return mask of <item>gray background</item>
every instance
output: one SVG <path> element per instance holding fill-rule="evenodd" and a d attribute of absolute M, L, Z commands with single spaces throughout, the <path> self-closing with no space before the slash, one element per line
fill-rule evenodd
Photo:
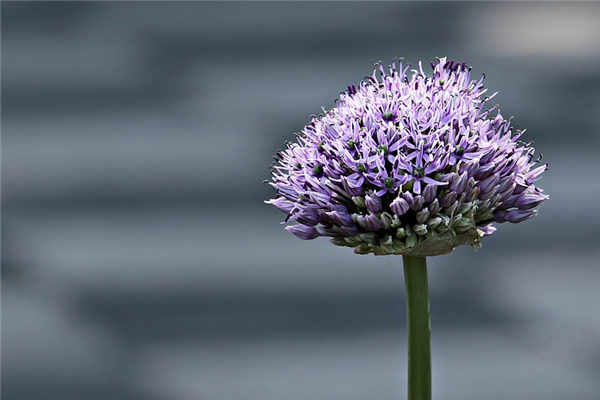
<path fill-rule="evenodd" d="M 535 220 L 501 227 L 478 251 L 462 247 L 449 256 L 430 259 L 435 399 L 564 400 L 600 398 L 599 218 L 600 4 L 438 3 L 19 3 L 2 2 L 2 312 L 2 393 L 6 399 L 305 400 L 403 399 L 406 395 L 406 348 L 403 279 L 400 257 L 356 256 L 323 240 L 301 242 L 281 228 L 282 213 L 261 203 L 272 194 L 262 183 L 275 150 L 323 106 L 330 107 L 339 92 L 371 72 L 374 61 L 402 56 L 413 62 L 447 56 L 473 64 L 475 76 L 485 71 L 489 88 L 501 91 L 496 100 L 552 165 L 539 184 L 551 197 Z"/>

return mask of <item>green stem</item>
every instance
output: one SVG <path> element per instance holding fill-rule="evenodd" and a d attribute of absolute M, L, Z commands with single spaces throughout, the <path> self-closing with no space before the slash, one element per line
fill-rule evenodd
<path fill-rule="evenodd" d="M 408 330 L 408 400 L 431 400 L 431 356 L 430 333 L 430 314 L 426 257 L 403 256 L 405 277 L 407 312 Z"/>

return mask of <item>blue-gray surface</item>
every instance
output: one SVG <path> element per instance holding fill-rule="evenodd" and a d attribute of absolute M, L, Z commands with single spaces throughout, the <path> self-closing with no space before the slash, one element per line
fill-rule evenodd
<path fill-rule="evenodd" d="M 263 184 L 273 152 L 323 106 L 329 107 L 337 93 L 369 73 L 374 61 L 403 56 L 413 61 L 441 56 L 467 60 L 477 73 L 485 72 L 502 108 L 541 150 L 552 166 L 540 184 L 551 196 L 537 218 L 517 226 L 504 226 L 477 251 L 466 248 L 430 260 L 433 331 L 434 389 L 435 399 L 587 400 L 600 398 L 600 336 L 599 199 L 600 3 L 434 3 L 2 3 L 2 190 L 3 194 L 2 393 L 6 399 L 307 400 L 401 399 L 405 397 L 406 361 L 403 277 L 399 257 L 356 256 L 323 240 L 305 242 L 295 239 L 278 225 L 283 215 L 261 203 L 271 192 Z"/>

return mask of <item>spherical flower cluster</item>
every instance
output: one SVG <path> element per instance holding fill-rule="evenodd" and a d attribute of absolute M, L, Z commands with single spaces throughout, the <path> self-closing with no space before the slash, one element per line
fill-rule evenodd
<path fill-rule="evenodd" d="M 397 254 L 428 256 L 443 254 L 462 244 L 479 246 L 482 237 L 495 231 L 492 222 L 520 222 L 536 215 L 535 208 L 547 198 L 534 183 L 547 168 L 534 154 L 532 145 L 519 141 L 523 131 L 513 131 L 510 120 L 504 119 L 495 106 L 486 110 L 486 89 L 480 80 L 470 80 L 470 66 L 442 58 L 431 64 L 434 73 L 428 77 L 421 66 L 407 75 L 409 66 L 395 60 L 387 71 L 378 63 L 376 70 L 357 87 L 353 85 L 341 94 L 334 107 L 320 116 L 315 116 L 293 142 L 277 153 L 270 183 L 278 193 L 274 199 L 267 201 L 286 213 L 288 221 L 297 222 L 285 228 L 302 239 L 313 239 L 319 236 L 331 237 L 334 244 L 354 248 L 356 253 Z"/>

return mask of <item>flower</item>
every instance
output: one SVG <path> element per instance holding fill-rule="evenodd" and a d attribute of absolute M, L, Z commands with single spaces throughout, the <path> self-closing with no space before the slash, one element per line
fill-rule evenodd
<path fill-rule="evenodd" d="M 398 254 L 425 256 L 444 254 L 461 244 L 480 246 L 481 238 L 497 230 L 491 223 L 520 222 L 537 214 L 536 207 L 548 198 L 534 183 L 548 167 L 540 162 L 532 145 L 519 140 L 524 131 L 513 131 L 510 119 L 503 118 L 496 106 L 486 109 L 486 104 L 495 94 L 488 97 L 482 80 L 470 80 L 470 66 L 442 58 L 431 64 L 433 71 L 431 76 L 425 75 L 421 63 L 407 75 L 410 66 L 395 60 L 386 71 L 378 62 L 374 73 L 357 86 L 349 86 L 332 109 L 312 118 L 294 143 L 290 143 L 276 154 L 270 184 L 278 194 L 267 202 L 287 213 L 287 220 L 298 223 L 285 229 L 303 239 L 313 239 L 319 236 L 331 236 L 333 244 L 355 248 L 355 253 Z"/>

